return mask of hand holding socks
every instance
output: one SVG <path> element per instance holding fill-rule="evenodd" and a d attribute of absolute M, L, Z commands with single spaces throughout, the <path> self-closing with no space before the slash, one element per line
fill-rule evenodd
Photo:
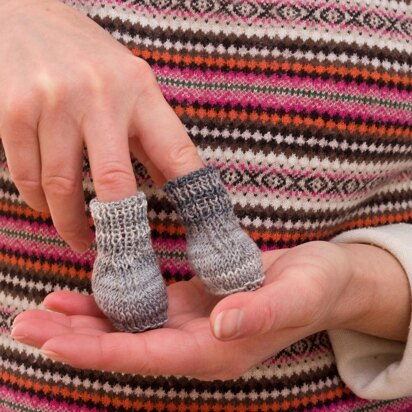
<path fill-rule="evenodd" d="M 186 234 L 188 257 L 196 273 L 206 285 L 210 292 L 217 295 L 224 295 L 241 291 L 254 290 L 262 284 L 264 277 L 261 261 L 261 254 L 257 246 L 252 240 L 242 229 L 234 213 L 230 198 L 216 170 L 210 167 L 205 167 L 182 177 L 177 178 L 166 183 L 165 190 L 169 197 L 175 205 L 186 227 Z"/>
<path fill-rule="evenodd" d="M 150 230 L 147 218 L 147 202 L 144 193 L 140 193 L 120 201 L 104 203 L 93 199 L 90 204 L 90 208 L 96 227 L 96 238 L 98 255 L 94 264 L 92 280 L 92 288 L 96 302 L 105 315 L 110 319 L 118 330 L 129 332 L 138 332 L 162 326 L 167 321 L 167 297 L 166 288 L 157 264 L 150 237 Z"/>

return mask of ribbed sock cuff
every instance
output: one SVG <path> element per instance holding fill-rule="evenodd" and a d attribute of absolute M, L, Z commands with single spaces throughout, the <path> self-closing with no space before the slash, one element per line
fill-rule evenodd
<path fill-rule="evenodd" d="M 165 184 L 164 189 L 170 199 L 175 205 L 177 211 L 186 224 L 191 225 L 223 215 L 233 215 L 233 209 L 229 195 L 221 180 L 219 173 L 215 168 L 209 167 L 205 167 L 189 174 L 169 181 Z"/>
<path fill-rule="evenodd" d="M 132 255 L 136 252 L 137 248 L 141 248 L 143 242 L 148 240 L 150 230 L 147 215 L 147 201 L 144 193 L 140 192 L 135 195 L 119 201 L 107 202 L 100 202 L 94 198 L 90 203 L 90 208 L 96 229 L 96 240 L 98 252 L 125 255 Z"/>

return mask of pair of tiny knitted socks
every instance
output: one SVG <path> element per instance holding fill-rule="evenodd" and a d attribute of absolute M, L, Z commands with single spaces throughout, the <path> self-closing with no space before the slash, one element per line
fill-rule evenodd
<path fill-rule="evenodd" d="M 147 203 L 143 192 L 118 202 L 101 203 L 94 199 L 89 206 L 95 222 L 98 254 L 93 269 L 92 288 L 96 302 L 117 329 L 128 332 L 138 332 L 163 326 L 167 319 L 167 295 L 164 283 L 157 264 L 150 237 L 150 231 L 147 219 Z M 170 181 L 165 185 L 165 191 L 174 204 L 186 227 L 188 257 L 196 273 L 205 284 L 210 293 L 218 295 L 225 295 L 241 291 L 254 290 L 260 286 L 264 278 L 259 250 L 255 244 L 241 228 L 233 210 L 229 195 L 220 179 L 218 172 L 214 168 L 207 167 Z"/>

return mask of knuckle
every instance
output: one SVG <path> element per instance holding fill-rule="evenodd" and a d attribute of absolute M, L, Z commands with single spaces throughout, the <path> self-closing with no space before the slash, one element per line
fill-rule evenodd
<path fill-rule="evenodd" d="M 127 166 L 122 163 L 118 161 L 112 161 L 108 162 L 103 162 L 105 164 L 94 170 L 93 176 L 93 180 L 96 186 L 108 190 L 116 189 L 120 186 L 127 184 L 128 186 L 132 181 L 134 184 L 135 180 L 131 172 Z"/>
<path fill-rule="evenodd" d="M 59 234 L 63 239 L 68 240 L 72 239 L 74 240 L 79 239 L 79 234 L 83 233 L 83 228 L 76 218 L 71 220 L 66 222 L 55 221 L 54 223 L 56 228 L 56 229 Z"/>
<path fill-rule="evenodd" d="M 130 347 L 126 344 L 123 350 L 126 356 L 126 359 L 135 359 L 131 369 L 137 371 L 141 374 L 149 376 L 153 376 L 159 373 L 152 361 L 155 357 L 152 352 L 150 345 L 146 339 L 141 341 L 142 345 L 142 353 L 147 354 L 138 359 L 134 356 L 133 351 Z M 115 349 L 118 351 L 118 348 Z"/>
<path fill-rule="evenodd" d="M 150 77 L 155 78 L 154 72 L 153 71 L 149 63 L 143 59 L 133 57 L 132 64 L 132 69 L 134 74 L 140 78 L 152 78 Z"/>
<path fill-rule="evenodd" d="M 261 314 L 260 320 L 261 324 L 259 326 L 259 333 L 264 333 L 270 331 L 273 327 L 276 321 L 276 316 L 275 314 L 276 312 L 274 308 L 270 302 L 266 302 L 266 304 L 260 306 Z"/>
<path fill-rule="evenodd" d="M 296 288 L 295 293 L 302 297 L 300 303 L 302 310 L 299 310 L 301 314 L 300 321 L 301 326 L 315 322 L 324 311 L 325 298 L 330 292 L 327 287 L 327 285 L 322 279 L 322 277 L 316 276 L 308 276 L 302 279 L 301 275 L 294 273 L 295 276 L 300 279 L 299 282 L 295 282 Z"/>
<path fill-rule="evenodd" d="M 56 106 L 57 104 L 62 102 L 67 94 L 68 87 L 65 83 L 61 76 L 52 73 L 47 71 L 40 71 L 35 80 L 35 89 L 45 98 L 45 102 L 50 106 Z"/>
<path fill-rule="evenodd" d="M 79 88 L 83 91 L 88 91 L 94 93 L 102 93 L 105 88 L 113 82 L 113 75 L 110 74 L 109 71 L 104 68 L 96 63 L 92 62 L 84 62 L 77 68 L 78 72 L 78 84 Z"/>
<path fill-rule="evenodd" d="M 74 178 L 56 174 L 46 174 L 42 176 L 42 186 L 46 193 L 51 193 L 54 195 L 66 197 L 71 196 L 77 191 L 78 184 Z"/>
<path fill-rule="evenodd" d="M 37 107 L 38 100 L 36 95 L 33 91 L 20 94 L 16 94 L 9 97 L 5 103 L 2 118 L 2 124 L 17 125 L 15 124 L 26 123 L 28 118 L 30 118 L 33 111 L 33 108 Z"/>
<path fill-rule="evenodd" d="M 25 202 L 29 206 L 35 210 L 39 211 L 44 212 L 48 211 L 48 207 L 43 195 L 42 190 L 41 182 L 38 180 L 31 177 L 29 173 L 18 171 L 13 171 L 10 168 L 10 178 L 14 183 Z"/>
<path fill-rule="evenodd" d="M 20 191 L 29 192 L 40 191 L 41 189 L 41 183 L 37 180 L 26 176 L 28 175 L 21 175 L 17 173 L 12 173 L 11 171 L 10 175 L 11 179 L 14 183 L 19 189 Z"/>
<path fill-rule="evenodd" d="M 164 163 L 164 168 L 162 171 L 166 175 L 173 174 L 183 168 L 187 167 L 187 165 L 193 162 L 193 159 L 197 159 L 198 155 L 196 147 L 189 140 L 188 142 L 180 143 L 175 144 L 173 147 L 166 151 L 167 155 L 167 159 Z"/>
<path fill-rule="evenodd" d="M 322 281 L 321 277 L 313 277 L 308 279 L 301 284 L 302 291 L 306 291 L 306 295 L 305 304 L 306 307 L 319 308 L 323 304 L 325 296 L 330 292 L 328 292 L 326 283 Z"/>
<path fill-rule="evenodd" d="M 130 76 L 137 89 L 139 97 L 149 94 L 153 93 L 153 91 L 157 91 L 159 87 L 157 81 L 156 77 L 150 65 L 145 60 L 138 58 L 133 57 L 133 60 L 130 66 L 129 70 Z"/>

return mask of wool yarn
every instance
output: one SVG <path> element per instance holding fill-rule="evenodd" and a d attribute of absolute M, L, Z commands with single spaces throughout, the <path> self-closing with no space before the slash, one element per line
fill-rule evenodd
<path fill-rule="evenodd" d="M 158 267 L 156 257 L 152 247 L 149 224 L 147 218 L 147 202 L 144 193 L 138 193 L 121 201 L 109 202 L 99 202 L 96 198 L 91 201 L 90 208 L 96 227 L 96 239 L 98 253 L 94 264 L 92 278 L 92 288 L 96 302 L 104 313 L 118 330 L 128 332 L 141 332 L 145 330 L 161 327 L 167 320 L 167 296 L 165 284 Z"/>
<path fill-rule="evenodd" d="M 213 295 L 225 295 L 242 291 L 253 290 L 259 287 L 264 279 L 259 249 L 252 240 L 241 227 L 233 209 L 230 197 L 221 180 L 218 171 L 211 167 L 206 167 L 165 183 L 165 190 L 171 200 L 175 205 L 177 210 L 185 225 L 188 254 L 188 259 L 196 273 Z"/>

